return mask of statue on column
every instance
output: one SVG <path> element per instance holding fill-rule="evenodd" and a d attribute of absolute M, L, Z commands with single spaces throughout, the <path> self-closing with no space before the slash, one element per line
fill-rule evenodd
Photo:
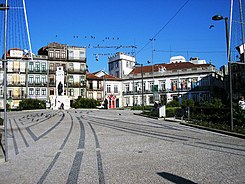
<path fill-rule="evenodd" d="M 58 95 L 61 96 L 63 92 L 63 86 L 61 82 L 59 82 L 58 87 Z"/>

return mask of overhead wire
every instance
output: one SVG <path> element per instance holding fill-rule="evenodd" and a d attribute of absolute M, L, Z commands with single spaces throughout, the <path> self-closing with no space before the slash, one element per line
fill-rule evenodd
<path fill-rule="evenodd" d="M 161 32 L 172 20 L 176 17 L 179 13 L 187 4 L 190 0 L 187 0 L 177 11 L 167 22 L 153 37 L 136 53 L 138 54 L 148 45 L 153 41 L 151 40 L 154 40 Z"/>

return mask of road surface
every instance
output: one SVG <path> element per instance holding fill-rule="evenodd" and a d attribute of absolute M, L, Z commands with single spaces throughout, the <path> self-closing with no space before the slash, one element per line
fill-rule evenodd
<path fill-rule="evenodd" d="M 112 184 L 117 183 L 121 184 L 154 183 L 244 183 L 245 179 L 245 143 L 244 139 L 237 138 L 181 125 L 177 123 L 160 120 L 151 119 L 135 115 L 133 111 L 125 110 L 65 110 L 59 111 L 42 110 L 34 111 L 12 112 L 8 113 L 8 162 L 4 162 L 0 163 L 0 184 L 7 184 L 60 183 L 81 183 L 92 184 L 97 183 L 102 184 L 107 183 Z"/>

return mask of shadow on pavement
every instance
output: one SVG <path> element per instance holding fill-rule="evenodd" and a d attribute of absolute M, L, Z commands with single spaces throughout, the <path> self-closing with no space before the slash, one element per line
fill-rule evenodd
<path fill-rule="evenodd" d="M 156 173 L 158 174 L 158 175 L 174 183 L 179 184 L 198 184 L 192 181 L 176 175 L 169 173 L 165 172 Z"/>

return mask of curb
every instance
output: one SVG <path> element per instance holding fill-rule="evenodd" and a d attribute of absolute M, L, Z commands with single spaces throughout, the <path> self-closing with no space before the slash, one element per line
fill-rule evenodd
<path fill-rule="evenodd" d="M 161 118 L 153 117 L 141 114 L 135 113 L 133 114 L 136 115 L 137 115 L 150 118 L 155 119 L 163 120 L 166 121 L 180 123 L 178 124 L 188 126 L 201 129 L 210 131 L 219 133 L 235 137 L 245 139 L 245 134 L 236 133 L 234 132 L 230 132 L 222 130 L 215 129 L 211 128 L 198 125 L 192 124 L 181 122 L 183 120 L 178 120 L 166 118 Z"/>
<path fill-rule="evenodd" d="M 180 122 L 181 125 L 183 125 L 197 128 L 210 131 L 219 133 L 227 135 L 236 137 L 240 138 L 245 139 L 245 135 L 243 134 L 232 132 L 222 130 L 216 129 L 211 128 L 198 125 L 191 124 L 187 123 Z"/>

